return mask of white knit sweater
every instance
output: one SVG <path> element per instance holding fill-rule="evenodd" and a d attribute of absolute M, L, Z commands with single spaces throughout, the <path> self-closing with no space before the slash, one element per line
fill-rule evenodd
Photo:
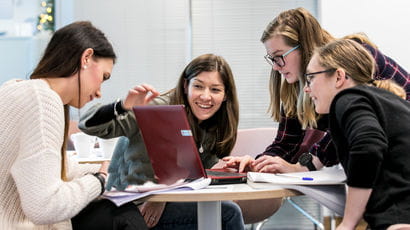
<path fill-rule="evenodd" d="M 90 202 L 98 196 L 101 190 L 100 182 L 92 175 L 86 173 L 95 171 L 99 168 L 95 166 L 70 164 L 69 175 L 73 179 L 68 182 L 61 181 L 61 147 L 63 143 L 64 131 L 64 112 L 62 100 L 57 93 L 50 89 L 47 83 L 42 80 L 27 80 L 18 82 L 14 80 L 6 83 L 0 87 L 0 229 L 72 229 L 70 219 L 74 216 Z"/>

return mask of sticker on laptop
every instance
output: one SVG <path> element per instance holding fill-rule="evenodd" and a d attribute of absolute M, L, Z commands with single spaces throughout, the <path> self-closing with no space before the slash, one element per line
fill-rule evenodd
<path fill-rule="evenodd" d="M 181 130 L 182 137 L 183 136 L 192 136 L 192 134 L 191 130 Z"/>

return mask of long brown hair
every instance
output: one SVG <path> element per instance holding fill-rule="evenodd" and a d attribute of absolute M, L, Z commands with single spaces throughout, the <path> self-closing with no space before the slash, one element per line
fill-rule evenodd
<path fill-rule="evenodd" d="M 327 31 L 322 28 L 317 20 L 305 8 L 297 8 L 282 12 L 268 24 L 261 37 L 262 44 L 274 36 L 278 35 L 282 36 L 286 44 L 292 47 L 300 44 L 301 56 L 301 64 L 302 76 L 299 76 L 299 84 L 290 84 L 281 79 L 280 73 L 272 69 L 270 76 L 270 90 L 271 100 L 269 108 L 272 117 L 275 121 L 279 121 L 280 117 L 280 106 L 282 105 L 285 111 L 285 115 L 289 117 L 297 115 L 302 122 L 308 117 L 315 122 L 316 116 L 313 109 L 309 114 L 305 107 L 309 106 L 313 107 L 313 102 L 304 106 L 302 102 L 304 96 L 303 89 L 305 82 L 303 75 L 315 48 L 323 45 L 334 39 Z"/>
<path fill-rule="evenodd" d="M 204 54 L 192 60 L 184 69 L 178 81 L 176 88 L 169 92 L 171 96 L 170 104 L 181 104 L 185 105 L 188 117 L 196 143 L 200 143 L 199 137 L 201 136 L 198 121 L 191 110 L 185 88 L 191 79 L 195 77 L 202 72 L 208 72 L 217 71 L 220 75 L 225 88 L 225 98 L 219 110 L 212 117 L 208 119 L 213 121 L 211 125 L 216 127 L 217 136 L 215 149 L 211 150 L 220 158 L 229 155 L 236 141 L 238 122 L 239 124 L 239 105 L 237 97 L 236 88 L 233 75 L 230 67 L 223 57 L 212 54 Z"/>
<path fill-rule="evenodd" d="M 93 48 L 93 58 L 111 58 L 115 63 L 116 57 L 112 46 L 102 31 L 93 26 L 90 22 L 84 21 L 80 21 L 68 25 L 56 31 L 49 42 L 41 59 L 31 75 L 29 79 L 50 78 L 63 78 L 78 74 L 78 87 L 79 97 L 81 90 L 80 79 L 81 57 L 84 51 L 89 48 Z M 67 181 L 66 172 L 66 153 L 66 145 L 68 136 L 69 116 L 69 106 L 64 104 L 65 123 L 63 147 L 61 147 L 62 161 L 62 179 Z"/>

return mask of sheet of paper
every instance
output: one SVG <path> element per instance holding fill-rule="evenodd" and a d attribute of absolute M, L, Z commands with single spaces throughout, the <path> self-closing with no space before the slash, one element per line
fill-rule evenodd
<path fill-rule="evenodd" d="M 151 181 L 148 181 L 142 185 L 132 185 L 128 186 L 125 190 L 125 192 L 138 193 L 142 193 L 151 191 L 155 190 L 166 189 L 176 188 L 182 185 L 186 185 L 188 183 L 183 181 L 185 180 L 180 180 L 171 185 L 163 184 L 157 184 Z"/>
<path fill-rule="evenodd" d="M 174 192 L 194 190 L 204 188 L 210 185 L 211 179 L 207 178 L 201 178 L 194 181 L 177 184 L 174 184 L 170 186 L 158 185 L 153 188 L 149 189 L 148 190 L 146 185 L 141 191 L 142 186 L 132 186 L 127 188 L 126 191 L 106 191 L 103 195 L 103 197 L 110 200 L 118 206 L 120 206 L 131 201 L 137 200 L 153 194 L 156 194 L 168 192 Z"/>
<path fill-rule="evenodd" d="M 277 184 L 285 184 L 308 185 L 315 185 L 338 184 L 342 184 L 346 180 L 346 176 L 343 170 L 338 167 L 333 167 L 329 168 L 325 168 L 321 170 L 317 171 L 302 172 L 292 173 L 276 174 L 270 173 L 266 173 L 248 172 L 247 176 L 249 181 L 256 182 L 265 182 Z"/>

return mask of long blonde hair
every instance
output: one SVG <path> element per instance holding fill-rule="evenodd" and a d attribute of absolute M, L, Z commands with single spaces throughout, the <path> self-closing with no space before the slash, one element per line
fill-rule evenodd
<path fill-rule="evenodd" d="M 298 101 L 298 117 L 301 123 L 303 128 L 310 127 L 316 128 L 316 121 L 319 117 L 319 115 L 312 116 L 314 115 L 312 114 L 316 114 L 310 98 L 305 92 L 302 101 Z M 359 32 L 360 33 L 351 34 L 343 37 L 343 39 L 347 39 L 356 41 L 362 44 L 366 44 L 371 46 L 377 50 L 377 46 L 373 43 L 370 40 L 366 35 L 366 34 Z"/>
<path fill-rule="evenodd" d="M 390 80 L 373 80 L 373 77 L 375 69 L 375 60 L 371 55 L 361 44 L 349 39 L 338 39 L 320 48 L 319 48 L 314 52 L 318 54 L 318 61 L 320 65 L 327 69 L 335 68 L 336 69 L 341 68 L 345 71 L 347 76 L 351 78 L 357 84 L 371 84 L 375 86 L 389 91 L 399 96 L 404 99 L 406 98 L 406 92 L 401 86 Z"/>
<path fill-rule="evenodd" d="M 357 32 L 359 33 L 356 33 L 344 36 L 343 39 L 346 39 L 353 40 L 362 44 L 367 44 L 376 49 L 378 48 L 369 38 L 366 34 L 362 32 Z"/>
<path fill-rule="evenodd" d="M 279 72 L 272 69 L 270 76 L 269 90 L 271 95 L 269 109 L 271 116 L 275 121 L 279 121 L 280 117 L 280 109 L 282 105 L 287 117 L 298 116 L 301 121 L 307 119 L 316 121 L 316 115 L 313 109 L 309 110 L 307 107 L 313 108 L 313 103 L 309 104 L 310 100 L 306 100 L 306 105 L 302 104 L 304 95 L 303 88 L 305 84 L 305 80 L 303 74 L 312 55 L 313 51 L 316 47 L 321 46 L 334 39 L 326 30 L 322 29 L 318 21 L 304 8 L 297 8 L 282 12 L 268 24 L 262 35 L 260 41 L 264 43 L 274 36 L 278 35 L 282 36 L 286 44 L 292 47 L 300 44 L 301 56 L 301 64 L 302 76 L 299 76 L 299 83 L 291 84 L 282 79 Z"/>

